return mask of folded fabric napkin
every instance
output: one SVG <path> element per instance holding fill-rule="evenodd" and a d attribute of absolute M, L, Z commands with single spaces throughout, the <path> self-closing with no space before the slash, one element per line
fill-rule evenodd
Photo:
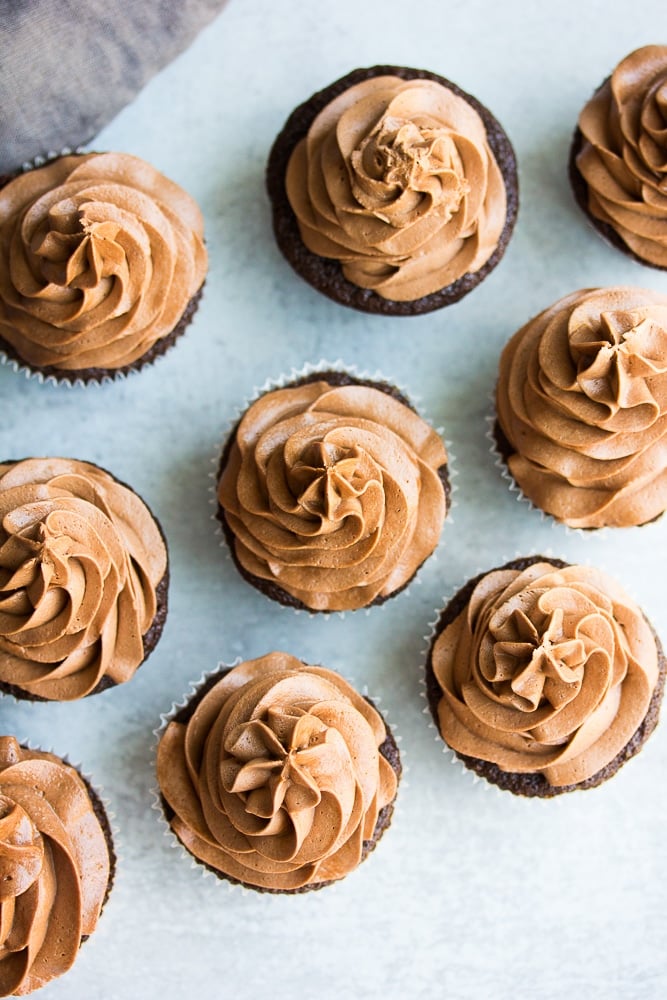
<path fill-rule="evenodd" d="M 129 102 L 158 70 L 170 63 L 223 8 L 227 0 L 61 0 L 0 0 L 0 174 L 10 172 L 37 156 L 86 143 Z"/>

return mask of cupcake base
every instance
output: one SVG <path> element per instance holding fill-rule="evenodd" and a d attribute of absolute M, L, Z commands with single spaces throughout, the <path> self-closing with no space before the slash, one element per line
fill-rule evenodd
<path fill-rule="evenodd" d="M 512 145 L 498 121 L 479 101 L 446 79 L 429 71 L 395 66 L 377 66 L 353 71 L 315 94 L 293 111 L 275 141 L 270 153 L 266 173 L 266 184 L 272 207 L 274 233 L 280 250 L 296 272 L 317 290 L 340 304 L 378 315 L 406 316 L 424 314 L 456 302 L 478 285 L 495 267 L 503 256 L 514 226 L 518 210 L 518 185 L 516 161 Z M 302 241 L 296 218 L 287 198 L 285 180 L 287 165 L 294 147 L 307 133 L 313 120 L 328 103 L 353 85 L 380 75 L 393 75 L 405 80 L 428 79 L 441 84 L 466 101 L 481 117 L 486 129 L 488 141 L 504 179 L 507 198 L 507 216 L 497 247 L 490 259 L 476 272 L 466 274 L 439 291 L 412 301 L 397 301 L 384 298 L 372 290 L 361 288 L 347 280 L 338 261 L 321 257 L 308 250 Z"/>
<path fill-rule="evenodd" d="M 305 885 L 296 889 L 276 889 L 249 884 L 224 873 L 191 854 L 194 861 L 222 881 L 264 894 L 281 895 L 298 895 L 318 890 L 334 884 L 339 880 L 324 881 Z M 169 722 L 187 723 L 204 697 L 232 667 L 210 675 L 197 690 L 191 699 L 173 715 L 169 717 Z M 390 826 L 394 808 L 394 800 L 380 810 L 372 837 L 363 842 L 361 864 L 375 848 L 385 830 Z M 396 776 L 400 780 L 402 769 L 398 745 L 385 719 L 386 738 L 379 747 L 379 752 L 390 765 Z M 163 815 L 169 827 L 175 814 L 160 792 L 159 800 Z M 377 707 L 370 698 L 364 698 L 377 712 Z M 187 851 L 186 846 L 180 845 Z"/>
<path fill-rule="evenodd" d="M 495 453 L 502 464 L 507 477 L 520 493 L 522 499 L 534 509 L 540 511 L 544 516 L 552 519 L 554 523 L 562 525 L 570 530 L 592 533 L 602 531 L 606 528 L 618 526 L 604 524 L 597 526 L 580 526 L 573 528 L 565 521 L 557 517 L 552 513 L 536 505 L 531 498 L 524 493 L 519 483 L 514 479 L 509 466 L 509 458 L 518 453 L 505 434 L 497 417 L 491 426 L 490 435 L 495 447 Z M 634 527 L 640 527 L 657 522 L 665 513 L 661 512 L 647 521 L 632 525 Z"/>
<path fill-rule="evenodd" d="M 552 786 L 541 773 L 521 773 L 504 771 L 494 763 L 452 751 L 468 769 L 500 788 L 525 797 L 551 798 L 563 793 L 595 787 L 614 775 L 630 758 L 637 754 L 657 725 L 667 672 L 667 659 L 660 641 L 651 626 L 658 652 L 659 674 L 655 689 L 643 721 L 627 744 L 608 765 L 584 781 L 572 785 Z M 466 606 L 476 585 L 490 571 L 486 571 L 466 583 L 451 599 L 441 614 L 434 631 L 433 640 L 451 623 Z M 425 677 L 427 702 L 438 733 L 438 706 L 441 696 L 441 690 L 432 668 L 432 644 L 428 654 Z M 559 568 L 564 568 L 569 564 L 559 559 L 537 555 L 510 561 L 499 568 L 522 570 L 538 562 L 546 561 Z"/>
<path fill-rule="evenodd" d="M 184 332 L 192 320 L 197 310 L 203 293 L 204 284 L 189 301 L 179 321 L 170 333 L 156 341 L 145 354 L 129 364 L 118 368 L 92 368 L 77 370 L 64 369 L 54 366 L 37 366 L 29 363 L 0 335 L 0 354 L 4 354 L 9 361 L 37 376 L 60 383 L 99 383 L 106 379 L 113 379 L 137 372 L 150 365 L 167 352 Z"/>
<path fill-rule="evenodd" d="M 504 464 L 509 474 L 508 462 L 511 455 L 516 452 L 506 436 L 497 418 L 493 422 L 491 432 L 493 441 L 495 445 L 495 449 L 497 454 Z"/>
<path fill-rule="evenodd" d="M 144 658 L 137 670 L 143 665 L 157 644 L 162 633 L 167 615 L 168 605 L 169 569 L 168 567 L 156 590 L 157 607 L 153 621 L 147 632 L 143 636 Z M 20 701 L 41 702 L 48 702 L 52 700 L 25 690 L 21 686 L 0 682 L 0 693 L 11 696 Z M 95 688 L 84 697 L 88 698 L 117 686 L 119 686 L 105 674 Z"/>
<path fill-rule="evenodd" d="M 229 526 L 222 506 L 218 503 L 215 516 L 221 525 L 225 540 L 237 570 L 243 579 L 269 598 L 283 605 L 299 611 L 305 611 L 311 614 L 329 614 L 334 612 L 317 610 L 308 606 L 282 588 L 276 583 L 257 576 L 247 571 L 241 564 L 236 555 L 235 536 Z M 324 380 L 333 386 L 361 385 L 381 390 L 416 413 L 414 407 L 399 389 L 387 382 L 353 377 L 345 372 L 333 370 L 323 370 L 297 379 L 288 383 L 285 387 L 294 387 Z M 219 482 L 235 439 L 238 422 L 232 429 L 223 450 L 216 474 L 216 484 Z M 444 464 L 437 472 L 444 488 L 447 512 L 450 508 L 451 486 L 448 473 L 448 465 Z M 364 607 L 368 608 L 381 605 L 407 588 L 418 571 L 419 566 L 411 578 L 401 587 L 387 595 L 377 597 Z"/>
<path fill-rule="evenodd" d="M 492 443 L 492 452 L 496 459 L 502 475 L 509 483 L 511 488 L 518 490 L 520 499 L 529 505 L 531 509 L 537 510 L 545 517 L 550 517 L 555 523 L 564 524 L 564 522 L 559 521 L 552 515 L 536 506 L 530 498 L 524 494 L 520 486 L 513 477 L 509 467 L 509 459 L 517 453 L 515 449 L 505 434 L 498 419 L 494 418 L 488 430 L 487 435 Z M 576 530 L 593 532 L 600 529 L 590 528 Z"/>

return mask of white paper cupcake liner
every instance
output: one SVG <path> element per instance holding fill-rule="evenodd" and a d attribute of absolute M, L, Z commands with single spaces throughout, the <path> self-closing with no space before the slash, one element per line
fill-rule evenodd
<path fill-rule="evenodd" d="M 250 406 L 268 392 L 283 388 L 296 381 L 318 372 L 335 371 L 362 380 L 387 383 L 397 389 L 407 400 L 422 420 L 435 430 L 444 442 L 447 453 L 447 471 L 450 492 L 447 512 L 443 525 L 440 539 L 436 548 L 424 561 L 404 588 L 379 603 L 347 611 L 331 611 L 281 606 L 296 615 L 304 615 L 310 618 L 327 619 L 332 616 L 344 619 L 347 614 L 369 614 L 383 611 L 394 598 L 409 595 L 413 586 L 422 584 L 421 574 L 426 563 L 436 562 L 446 543 L 445 535 L 449 524 L 453 521 L 452 511 L 459 505 L 455 495 L 458 491 L 456 460 L 449 440 L 444 437 L 443 428 L 437 427 L 422 411 L 415 398 L 406 387 L 378 370 L 371 372 L 346 363 L 340 358 L 334 361 L 322 359 L 315 363 L 307 362 L 300 368 L 293 367 L 290 371 L 275 378 L 270 377 L 259 387 L 255 386 L 252 392 L 228 421 L 225 432 L 210 460 L 209 504 L 212 509 L 210 517 L 214 525 L 214 533 L 219 547 L 223 549 L 225 560 L 234 564 L 235 571 L 239 574 L 218 516 L 217 483 L 222 454 L 240 420 Z M 263 593 L 265 600 L 273 600 Z"/>
<path fill-rule="evenodd" d="M 599 540 L 607 537 L 612 529 L 606 526 L 590 529 L 572 527 L 560 521 L 534 504 L 532 500 L 524 493 L 511 474 L 507 464 L 498 449 L 494 431 L 496 421 L 495 404 L 491 398 L 491 411 L 485 418 L 487 426 L 485 435 L 489 443 L 489 451 L 493 459 L 495 467 L 499 470 L 501 478 L 505 481 L 510 492 L 515 495 L 517 502 L 523 503 L 532 511 L 539 515 L 541 523 L 546 525 L 556 532 L 561 531 L 568 535 L 574 536 L 588 540 L 595 539 Z"/>
<path fill-rule="evenodd" d="M 315 887 L 301 892 L 291 892 L 269 891 L 232 881 L 222 873 L 218 875 L 192 855 L 185 847 L 173 830 L 165 815 L 161 790 L 157 781 L 151 790 L 151 808 L 156 813 L 157 821 L 168 844 L 192 870 L 197 870 L 200 877 L 211 880 L 223 890 L 233 894 L 269 899 L 285 897 L 304 898 L 313 896 L 318 897 L 324 892 L 327 896 L 349 877 L 357 874 L 358 869 L 365 869 L 377 851 L 378 844 L 399 816 L 400 786 L 405 783 L 407 769 L 401 744 L 402 738 L 394 724 L 390 725 L 386 711 L 381 710 L 381 698 L 368 695 L 366 687 L 360 688 L 350 679 L 331 668 L 327 668 L 338 674 L 360 694 L 372 702 L 373 706 L 380 715 L 399 749 L 401 770 L 398 779 L 398 786 L 389 827 L 384 830 L 375 846 L 366 856 L 356 869 L 343 878 L 328 883 L 320 888 Z M 166 728 L 179 712 L 187 706 L 202 687 L 214 677 L 232 669 L 244 661 L 240 656 L 230 663 L 222 661 L 215 668 L 203 672 L 198 680 L 190 682 L 189 689 L 178 702 L 173 701 L 169 710 L 160 714 L 160 725 L 153 730 L 154 739 L 152 756 L 154 774 L 157 770 L 157 754 L 159 745 Z"/>
<path fill-rule="evenodd" d="M 42 155 L 38 155 L 32 159 L 22 163 L 17 173 L 25 173 L 45 165 L 49 162 L 64 156 L 73 155 L 83 155 L 86 151 L 84 145 L 80 145 L 76 147 L 67 146 L 57 151 L 51 150 Z"/>
<path fill-rule="evenodd" d="M 16 373 L 41 384 L 49 384 L 68 389 L 92 389 L 121 382 L 129 378 L 133 378 L 141 374 L 143 368 L 134 368 L 127 371 L 119 371 L 113 374 L 104 374 L 97 378 L 86 381 L 74 375 L 64 376 L 49 374 L 34 370 L 24 363 L 8 355 L 0 348 L 0 362 L 11 369 Z M 146 363 L 143 367 L 150 367 L 161 362 L 168 352 L 168 350 L 162 354 L 158 355 L 151 361 Z"/>
<path fill-rule="evenodd" d="M 93 379 L 85 380 L 74 373 L 59 375 L 51 373 L 47 374 L 31 368 L 28 364 L 8 355 L 5 351 L 0 348 L 0 363 L 11 369 L 17 374 L 43 385 L 53 385 L 59 388 L 83 390 L 96 389 L 109 385 L 121 383 L 128 379 L 135 378 L 141 375 L 144 370 L 159 364 L 165 359 L 174 345 L 172 344 L 162 353 L 156 355 L 151 361 L 143 362 L 137 358 L 137 367 L 133 367 L 126 371 L 121 370 L 111 373 L 105 373 Z"/>
<path fill-rule="evenodd" d="M 532 511 L 539 515 L 540 522 L 555 532 L 562 532 L 567 537 L 574 537 L 584 540 L 589 544 L 597 544 L 613 537 L 615 533 L 626 535 L 633 532 L 638 532 L 651 527 L 652 521 L 641 524 L 614 527 L 605 525 L 597 528 L 589 528 L 573 527 L 564 523 L 535 505 L 531 499 L 525 495 L 516 481 L 512 476 L 507 464 L 498 449 L 494 433 L 496 419 L 495 410 L 486 417 L 487 428 L 485 436 L 489 442 L 489 452 L 500 475 L 507 485 L 510 493 L 515 494 L 517 502 L 524 504 Z M 663 512 L 656 520 L 666 516 Z"/>

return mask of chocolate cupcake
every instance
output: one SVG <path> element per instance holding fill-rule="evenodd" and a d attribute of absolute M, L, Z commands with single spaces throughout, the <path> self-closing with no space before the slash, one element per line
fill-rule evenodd
<path fill-rule="evenodd" d="M 667 296 L 642 288 L 617 287 L 579 290 L 554 303 L 515 333 L 501 354 L 496 392 L 496 442 L 499 454 L 523 495 L 536 507 L 572 528 L 633 527 L 653 520 L 667 510 L 667 471 L 664 456 L 667 445 Z"/>
<path fill-rule="evenodd" d="M 572 188 L 578 204 L 600 235 L 612 245 L 641 263 L 664 270 L 667 265 L 667 121 L 665 93 L 667 89 L 667 45 L 649 45 L 634 51 L 621 61 L 584 107 L 580 115 L 570 151 L 569 172 Z"/>
<path fill-rule="evenodd" d="M 459 300 L 482 281 L 502 258 L 515 223 L 518 206 L 517 170 L 513 148 L 501 126 L 485 107 L 450 81 L 427 71 L 390 65 L 356 70 L 311 97 L 291 114 L 272 147 L 267 168 L 267 185 L 273 212 L 273 226 L 279 248 L 293 268 L 312 286 L 335 301 L 366 312 L 387 315 L 412 315 L 430 312 Z"/>
<path fill-rule="evenodd" d="M 320 888 L 347 876 L 367 857 L 389 825 L 402 766 L 395 740 L 372 703 L 357 693 L 340 675 L 323 667 L 307 665 L 287 653 L 275 652 L 222 670 L 208 678 L 182 708 L 176 708 L 165 721 L 158 746 L 157 771 L 163 813 L 174 834 L 196 861 L 220 878 L 268 893 L 300 893 Z"/>
<path fill-rule="evenodd" d="M 92 463 L 62 458 L 32 458 L 0 464 L 0 690 L 19 699 L 69 701 L 91 695 L 130 680 L 158 642 L 167 615 L 168 552 L 159 524 L 138 494 Z"/>
<path fill-rule="evenodd" d="M 641 610 L 616 582 L 601 571 L 588 566 L 570 565 L 556 559 L 537 556 L 516 560 L 473 578 L 450 600 L 438 620 L 429 650 L 426 672 L 428 704 L 441 737 L 467 767 L 490 782 L 517 795 L 547 797 L 596 786 L 614 775 L 627 760 L 638 753 L 657 724 L 667 665 L 661 643 Z"/>
<path fill-rule="evenodd" d="M 236 566 L 243 577 L 268 597 L 296 609 L 327 612 L 352 610 L 381 603 L 405 588 L 437 546 L 448 507 L 447 451 L 439 435 L 413 410 L 403 395 L 387 382 L 361 379 L 341 371 L 323 370 L 264 393 L 249 406 L 227 441 L 220 463 L 217 488 L 218 516 Z"/>
<path fill-rule="evenodd" d="M 27 995 L 67 972 L 75 962 L 81 944 L 95 931 L 101 911 L 111 891 L 115 867 L 115 857 L 108 817 L 99 796 L 77 770 L 56 755 L 21 746 L 13 736 L 1 736 L 0 741 L 0 948 L 0 996 Z"/>
<path fill-rule="evenodd" d="M 191 196 L 140 158 L 120 153 L 67 154 L 11 178 L 0 190 L 0 353 L 20 367 L 60 382 L 96 382 L 143 368 L 165 352 L 185 329 L 197 308 L 208 265 L 201 212 Z"/>

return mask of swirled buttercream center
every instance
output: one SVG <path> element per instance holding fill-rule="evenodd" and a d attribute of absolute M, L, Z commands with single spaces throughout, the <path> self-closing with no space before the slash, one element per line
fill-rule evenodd
<path fill-rule="evenodd" d="M 422 127 L 409 120 L 386 115 L 351 154 L 352 188 L 357 200 L 379 218 L 401 228 L 413 223 L 416 215 L 423 214 L 431 208 L 438 206 L 444 219 L 449 219 L 458 209 L 469 186 L 464 177 L 462 164 L 454 142 L 445 129 Z M 404 200 L 403 210 L 389 215 L 383 210 L 385 205 L 394 202 L 404 194 L 413 194 Z"/>
<path fill-rule="evenodd" d="M 642 379 L 667 373 L 667 329 L 647 316 L 639 317 L 635 312 L 622 310 L 601 313 L 597 328 L 582 326 L 572 332 L 571 339 L 572 357 L 578 368 L 577 382 L 586 396 L 615 410 L 619 408 L 629 408 L 646 402 L 646 390 Z"/>
<path fill-rule="evenodd" d="M 266 720 L 252 720 L 237 727 L 225 741 L 225 749 L 232 757 L 221 764 L 224 788 L 229 792 L 242 795 L 247 812 L 265 819 L 278 817 L 281 809 L 290 813 L 313 808 L 319 804 L 322 797 L 311 771 L 326 750 L 327 729 L 321 721 L 308 714 L 278 709 L 268 711 Z"/>
<path fill-rule="evenodd" d="M 521 711 L 532 712 L 547 701 L 554 709 L 574 697 L 580 686 L 586 655 L 582 641 L 565 635 L 563 624 L 563 611 L 558 607 L 545 614 L 536 608 L 531 617 L 522 608 L 516 608 L 499 624 L 497 615 L 490 620 L 489 631 L 494 640 L 490 670 L 485 670 L 482 663 L 482 671 L 498 699 Z"/>
<path fill-rule="evenodd" d="M 317 441 L 308 445 L 302 456 L 289 470 L 289 481 L 301 507 L 305 512 L 332 522 L 338 522 L 351 513 L 361 513 L 361 505 L 358 498 L 362 495 L 370 481 L 382 482 L 382 473 L 370 456 L 362 449 L 355 447 L 346 447 L 323 441 Z"/>

